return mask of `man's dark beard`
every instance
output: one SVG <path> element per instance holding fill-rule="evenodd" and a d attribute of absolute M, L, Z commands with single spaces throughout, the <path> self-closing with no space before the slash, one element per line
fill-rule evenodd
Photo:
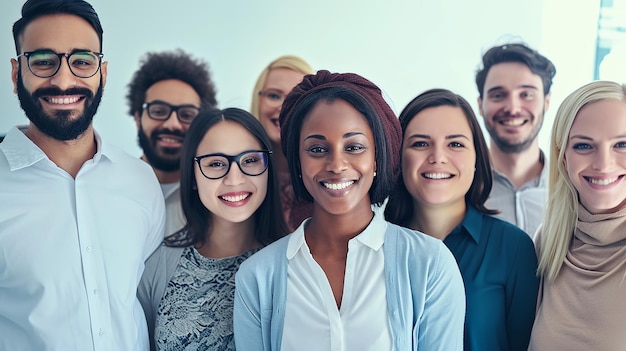
<path fill-rule="evenodd" d="M 29 120 L 43 133 L 57 140 L 63 141 L 74 140 L 84 133 L 91 124 L 94 116 L 99 106 L 103 94 L 102 75 L 100 78 L 100 83 L 95 96 L 89 89 L 76 87 L 68 89 L 64 91 L 56 87 L 49 87 L 37 89 L 31 94 L 28 92 L 23 83 L 21 73 L 19 72 L 17 80 L 17 94 L 21 106 Z M 53 117 L 47 115 L 38 99 L 43 96 L 60 96 L 62 95 L 82 95 L 85 97 L 83 114 L 74 119 L 71 119 L 71 114 L 76 112 L 69 110 L 56 110 Z"/>
<path fill-rule="evenodd" d="M 141 124 L 138 131 L 138 138 L 139 144 L 143 151 L 145 157 L 149 164 L 153 167 L 164 172 L 173 172 L 180 169 L 180 155 L 182 151 L 182 148 L 163 148 L 163 153 L 174 156 L 173 158 L 166 158 L 159 155 L 156 150 L 156 141 L 159 135 L 165 133 L 180 136 L 184 138 L 185 134 L 179 131 L 161 130 L 154 130 L 149 138 L 143 130 L 143 126 Z"/>
<path fill-rule="evenodd" d="M 515 154 L 520 153 L 529 149 L 532 144 L 537 137 L 538 132 L 526 139 L 519 143 L 511 143 L 504 139 L 505 138 L 500 138 L 495 130 L 486 125 L 491 138 L 499 149 L 504 153 Z"/>
<path fill-rule="evenodd" d="M 484 123 L 490 137 L 496 145 L 502 152 L 510 154 L 516 154 L 528 150 L 535 140 L 537 138 L 543 124 L 545 114 L 545 110 L 543 108 L 542 110 L 540 123 L 531 131 L 531 135 L 526 139 L 519 143 L 511 143 L 505 139 L 498 136 L 496 129 L 488 123 Z"/>

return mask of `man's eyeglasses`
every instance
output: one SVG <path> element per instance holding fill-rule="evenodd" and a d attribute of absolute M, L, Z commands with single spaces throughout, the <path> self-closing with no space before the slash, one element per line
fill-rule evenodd
<path fill-rule="evenodd" d="M 149 118 L 160 121 L 168 120 L 172 113 L 172 112 L 176 112 L 179 121 L 184 124 L 190 124 L 199 113 L 200 109 L 192 105 L 182 105 L 176 106 L 160 101 L 154 101 L 152 102 L 143 104 L 142 109 L 146 110 Z"/>
<path fill-rule="evenodd" d="M 218 153 L 203 155 L 195 157 L 194 158 L 203 176 L 209 179 L 219 179 L 225 176 L 229 173 L 232 163 L 235 162 L 243 174 L 250 176 L 259 176 L 267 170 L 269 163 L 269 156 L 273 152 L 270 150 L 248 150 L 234 156 Z"/>
<path fill-rule="evenodd" d="M 279 91 L 270 89 L 268 90 L 259 91 L 258 94 L 263 100 L 268 107 L 272 107 L 272 108 L 281 106 L 283 103 L 286 97 L 286 95 Z"/>
<path fill-rule="evenodd" d="M 89 78 L 95 75 L 101 67 L 102 53 L 90 51 L 77 51 L 70 54 L 66 53 L 56 53 L 50 50 L 39 50 L 37 51 L 25 52 L 17 56 L 18 60 L 22 56 L 26 57 L 28 67 L 32 74 L 40 78 L 48 78 L 54 76 L 58 71 L 61 65 L 62 57 L 66 57 L 68 66 L 73 75 L 80 78 Z"/>

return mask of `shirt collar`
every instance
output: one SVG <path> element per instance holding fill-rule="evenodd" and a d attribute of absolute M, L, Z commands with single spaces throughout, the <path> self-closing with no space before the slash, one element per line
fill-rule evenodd
<path fill-rule="evenodd" d="M 35 144 L 16 126 L 10 129 L 2 143 L 0 143 L 0 149 L 4 154 L 8 162 L 10 170 L 13 171 L 28 167 L 44 159 L 48 159 L 47 155 Z M 94 131 L 97 148 L 92 160 L 95 164 L 103 157 L 115 161 L 119 156 L 119 152 L 115 149 L 104 143 L 98 133 Z"/>
<path fill-rule="evenodd" d="M 468 205 L 467 210 L 463 221 L 452 231 L 455 232 L 459 231 L 463 228 L 476 243 L 480 242 L 481 229 L 482 231 L 483 214 L 476 209 L 472 206 Z"/>
<path fill-rule="evenodd" d="M 387 227 L 387 222 L 385 221 L 383 209 L 373 209 L 374 217 L 365 229 L 353 239 L 351 241 L 355 240 L 375 251 L 379 250 L 382 246 L 384 242 L 384 238 Z M 291 235 L 288 245 L 286 254 L 288 259 L 290 260 L 301 250 L 308 250 L 304 236 L 304 229 L 307 225 L 310 218 L 302 222 L 300 226 Z"/>
<path fill-rule="evenodd" d="M 28 167 L 43 159 L 47 159 L 45 153 L 30 140 L 26 136 L 17 126 L 10 129 L 2 143 L 0 143 L 0 148 L 7 159 L 11 171 L 13 171 Z"/>

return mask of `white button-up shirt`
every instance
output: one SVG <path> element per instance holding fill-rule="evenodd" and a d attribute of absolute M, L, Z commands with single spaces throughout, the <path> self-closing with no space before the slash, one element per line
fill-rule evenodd
<path fill-rule="evenodd" d="M 186 222 L 182 209 L 180 187 L 180 182 L 171 183 L 161 184 L 161 188 L 165 200 L 166 218 L 164 234 L 166 237 L 174 233 L 183 228 Z"/>
<path fill-rule="evenodd" d="M 97 153 L 81 167 L 75 179 L 55 164 L 17 128 L 13 128 L 0 145 L 0 350 L 148 350 L 146 320 L 136 297 L 136 289 L 144 268 L 144 261 L 162 240 L 165 214 L 163 196 L 153 172 L 147 164 L 101 141 L 96 134 Z"/>
<path fill-rule="evenodd" d="M 281 350 L 315 351 L 322 350 L 336 351 L 391 350 L 393 346 L 387 307 L 384 271 L 384 254 L 382 250 L 387 223 L 381 213 L 375 212 L 375 217 L 364 231 L 349 241 L 341 308 L 338 310 L 333 293 L 325 273 L 313 258 L 304 238 L 304 228 L 306 224 L 300 226 L 291 237 L 287 248 L 288 270 L 284 328 Z M 302 340 L 315 340 L 315 343 L 303 343 Z"/>

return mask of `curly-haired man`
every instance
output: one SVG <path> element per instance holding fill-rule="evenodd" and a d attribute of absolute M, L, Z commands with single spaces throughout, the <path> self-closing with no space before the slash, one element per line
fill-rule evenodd
<path fill-rule="evenodd" d="M 179 164 L 185 135 L 191 122 L 201 109 L 211 108 L 217 105 L 215 88 L 206 62 L 195 59 L 181 50 L 152 53 L 146 54 L 128 86 L 127 100 L 129 107 L 129 114 L 134 117 L 137 127 L 139 144 L 143 151 L 142 159 L 152 167 L 159 181 L 165 198 L 167 215 L 166 220 L 165 235 L 169 235 L 183 227 L 184 219 L 181 208 L 179 187 L 180 171 Z"/>

